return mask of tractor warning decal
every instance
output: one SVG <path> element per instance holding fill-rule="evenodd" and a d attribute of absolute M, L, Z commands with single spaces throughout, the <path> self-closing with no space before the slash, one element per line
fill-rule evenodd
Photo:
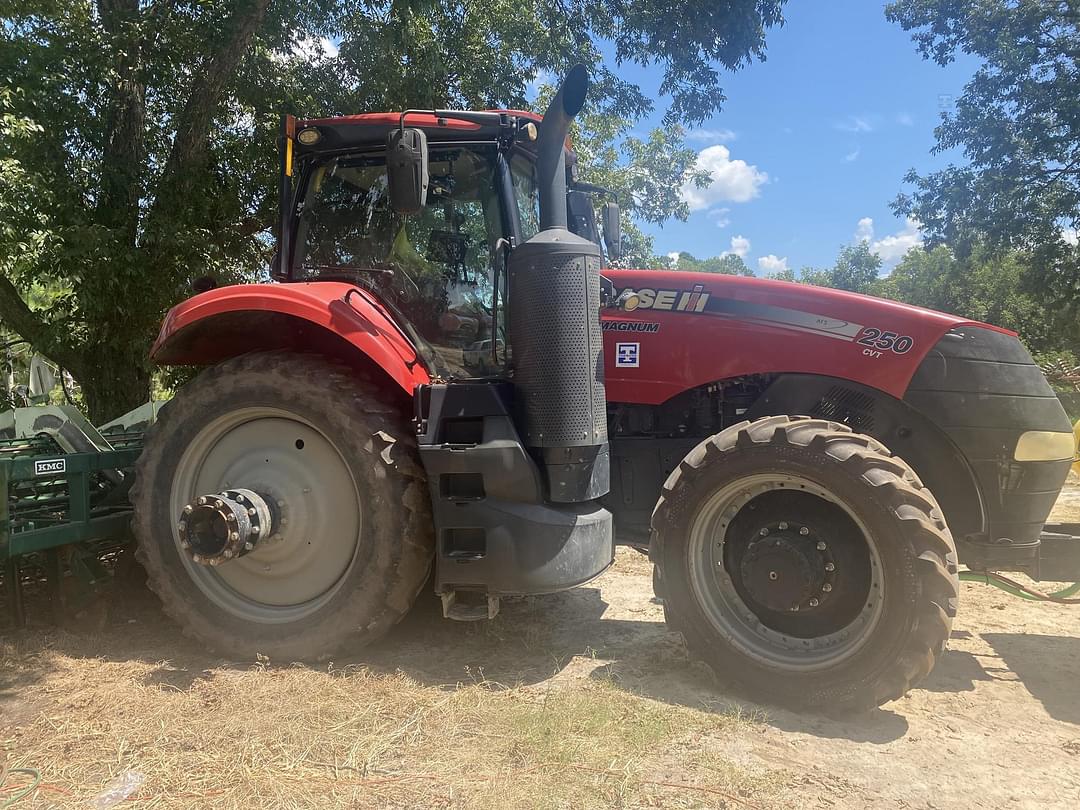
<path fill-rule="evenodd" d="M 633 368 L 639 367 L 640 353 L 640 343 L 616 343 L 615 363 L 616 367 Z"/>

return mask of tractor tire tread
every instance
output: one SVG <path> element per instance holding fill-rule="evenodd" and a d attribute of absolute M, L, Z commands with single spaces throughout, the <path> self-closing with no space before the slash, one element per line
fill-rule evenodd
<path fill-rule="evenodd" d="M 773 694 L 768 698 L 799 708 L 816 708 L 839 714 L 871 710 L 883 703 L 900 698 L 927 676 L 946 648 L 959 597 L 956 548 L 936 499 L 904 460 L 891 454 L 878 439 L 855 433 L 845 425 L 821 419 L 802 416 L 773 416 L 734 425 L 706 439 L 691 451 L 666 480 L 652 515 L 650 558 L 661 568 L 666 557 L 665 543 L 679 540 L 679 507 L 694 477 L 702 473 L 706 457 L 713 463 L 736 448 L 771 442 L 811 449 L 826 454 L 868 484 L 892 513 L 907 542 L 917 581 L 918 604 L 914 612 L 914 623 L 892 665 L 876 673 L 873 681 L 851 689 L 813 690 L 793 680 L 793 688 L 783 695 Z M 673 629 L 682 632 L 690 653 L 714 666 L 722 674 L 751 693 L 756 685 L 752 678 L 742 678 L 709 647 L 706 634 L 695 630 L 671 599 L 673 583 L 662 569 L 658 577 L 665 587 L 664 613 Z"/>
<path fill-rule="evenodd" d="M 282 352 L 255 352 L 234 357 L 208 369 L 179 391 L 146 433 L 144 449 L 136 463 L 135 482 L 129 495 L 135 510 L 131 528 L 136 538 L 136 559 L 146 569 L 148 586 L 160 599 L 163 611 L 190 636 L 220 654 L 253 656 L 264 654 L 278 660 L 311 660 L 324 657 L 346 642 L 358 648 L 379 639 L 406 615 L 428 579 L 433 559 L 432 525 L 427 487 L 414 436 L 400 407 L 389 401 L 376 380 L 350 367 L 317 354 Z M 175 574 L 166 568 L 157 543 L 151 542 L 156 530 L 151 506 L 152 494 L 147 484 L 154 469 L 163 463 L 163 440 L 192 409 L 197 409 L 208 388 L 228 389 L 237 378 L 253 372 L 280 385 L 283 390 L 316 390 L 333 399 L 336 440 L 348 442 L 368 415 L 375 417 L 356 449 L 371 454 L 377 441 L 383 445 L 374 456 L 382 460 L 385 481 L 392 494 L 389 503 L 372 504 L 372 508 L 402 515 L 397 541 L 373 556 L 372 563 L 382 568 L 385 576 L 374 578 L 378 591 L 355 596 L 366 604 L 366 610 L 340 610 L 321 623 L 267 643 L 236 636 L 193 609 L 175 581 Z M 357 613 L 368 614 L 362 627 L 353 622 Z"/>

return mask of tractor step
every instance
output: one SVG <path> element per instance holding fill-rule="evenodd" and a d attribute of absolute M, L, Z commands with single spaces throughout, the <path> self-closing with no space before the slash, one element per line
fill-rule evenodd
<path fill-rule="evenodd" d="M 444 618 L 460 621 L 477 621 L 494 619 L 500 608 L 500 597 L 487 595 L 486 600 L 483 595 L 471 592 L 467 594 L 472 598 L 467 602 L 458 600 L 458 591 L 450 591 L 440 594 L 442 602 Z"/>

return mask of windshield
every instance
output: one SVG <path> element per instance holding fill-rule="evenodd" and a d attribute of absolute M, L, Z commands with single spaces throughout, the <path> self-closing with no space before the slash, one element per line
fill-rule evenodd
<path fill-rule="evenodd" d="M 504 235 L 504 218 L 495 181 L 495 148 L 457 145 L 431 148 L 429 164 L 430 184 L 426 208 L 408 217 L 393 211 L 389 203 L 385 164 L 382 152 L 337 157 L 313 169 L 299 210 L 297 279 L 344 277 L 375 288 L 382 299 L 400 311 L 432 351 L 438 374 L 448 377 L 473 377 L 494 374 L 504 364 L 506 349 L 499 306 L 505 306 L 504 288 L 496 301 L 494 284 L 504 261 L 499 241 Z M 531 176 L 515 180 L 515 196 L 526 201 L 536 196 Z"/>

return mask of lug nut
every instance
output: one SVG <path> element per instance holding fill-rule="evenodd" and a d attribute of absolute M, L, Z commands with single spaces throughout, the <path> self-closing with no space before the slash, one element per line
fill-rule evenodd
<path fill-rule="evenodd" d="M 253 507 L 247 509 L 248 515 L 253 517 L 257 515 L 257 510 Z"/>
<path fill-rule="evenodd" d="M 233 541 L 239 540 L 239 533 L 234 531 L 229 533 L 229 538 L 232 542 Z"/>
<path fill-rule="evenodd" d="M 184 506 L 183 511 L 184 514 L 191 514 L 193 511 L 193 507 L 189 504 L 188 504 Z"/>
<path fill-rule="evenodd" d="M 214 501 L 214 504 L 215 508 L 220 509 L 224 507 L 224 504 L 222 500 L 218 499 Z"/>
<path fill-rule="evenodd" d="M 759 535 L 764 537 L 768 535 L 769 533 L 769 529 L 767 528 L 761 528 L 759 532 Z"/>
<path fill-rule="evenodd" d="M 816 547 L 818 551 L 825 551 L 827 547 L 825 542 L 823 541 L 818 541 Z"/>
<path fill-rule="evenodd" d="M 815 607 L 819 606 L 820 602 L 817 598 L 810 598 L 809 603 L 810 607 Z"/>
<path fill-rule="evenodd" d="M 204 496 L 199 496 L 197 500 L 197 504 L 200 505 L 206 505 L 208 499 Z"/>
<path fill-rule="evenodd" d="M 834 563 L 831 562 L 827 562 L 824 567 L 827 572 L 831 572 L 835 571 L 835 567 Z"/>
<path fill-rule="evenodd" d="M 787 529 L 788 527 L 788 523 L 783 521 L 778 524 L 778 529 L 782 531 Z"/>
<path fill-rule="evenodd" d="M 822 591 L 827 593 L 832 591 L 833 587 L 830 583 L 825 583 L 822 587 Z"/>
<path fill-rule="evenodd" d="M 804 527 L 800 527 L 799 532 L 800 535 L 804 536 L 808 535 L 810 531 L 808 527 L 802 526 Z"/>
<path fill-rule="evenodd" d="M 248 551 L 252 550 L 254 548 L 254 544 L 249 541 L 250 542 L 246 542 L 244 548 Z"/>

